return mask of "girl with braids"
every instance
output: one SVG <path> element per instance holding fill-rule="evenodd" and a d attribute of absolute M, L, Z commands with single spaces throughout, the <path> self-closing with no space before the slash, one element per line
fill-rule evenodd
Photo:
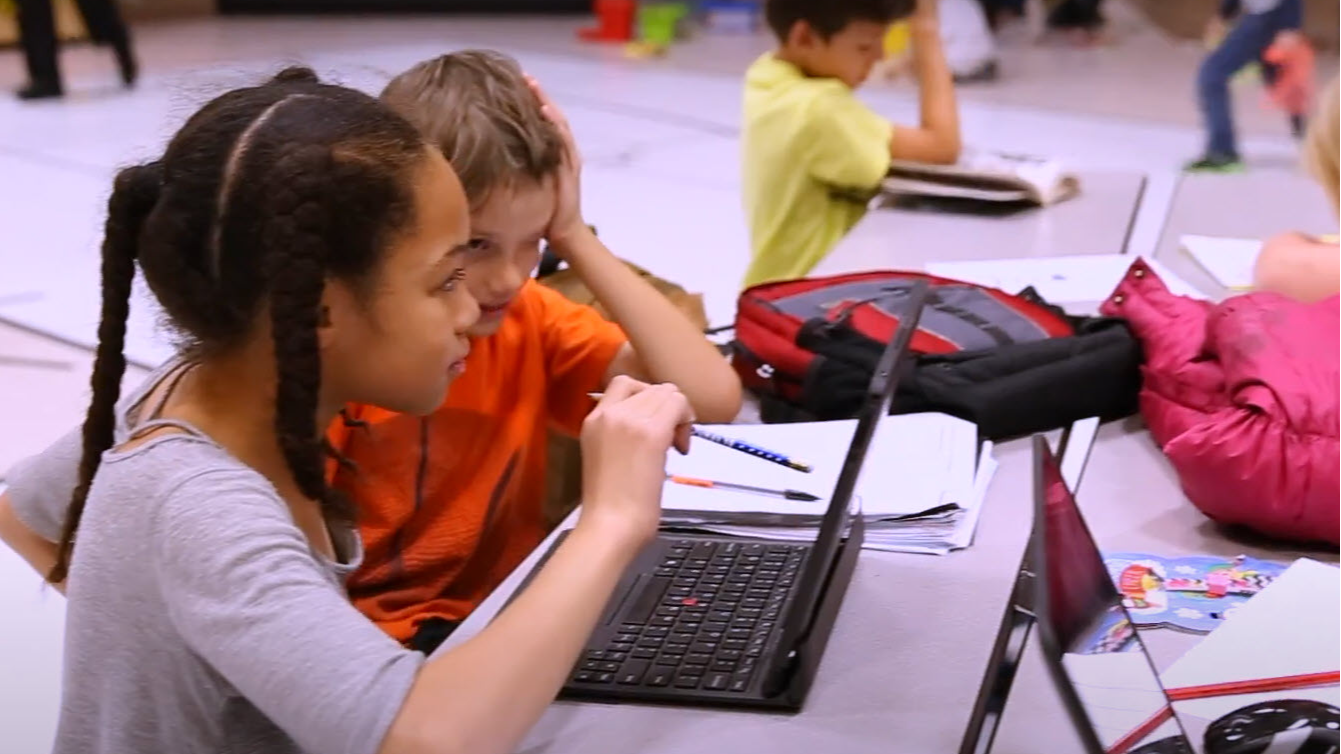
<path fill-rule="evenodd" d="M 104 302 L 90 411 L 84 429 L 14 471 L 15 492 L 35 485 L 76 490 L 73 499 L 54 506 L 27 504 L 44 496 L 19 493 L 0 507 L 0 536 L 68 592 L 65 672 L 57 754 L 141 752 L 502 752 L 511 750 L 559 689 L 623 569 L 656 530 L 666 450 L 685 446 L 691 410 L 677 388 L 616 378 L 583 427 L 584 507 L 580 524 L 527 590 L 481 635 L 431 660 L 398 644 L 351 607 L 341 583 L 362 557 L 350 506 L 326 485 L 322 431 L 349 402 L 409 413 L 431 413 L 462 369 L 478 307 L 463 283 L 462 255 L 469 239 L 467 203 L 451 167 L 407 122 L 364 94 L 318 83 L 312 72 L 295 68 L 262 86 L 229 92 L 206 105 L 174 136 L 161 160 L 121 171 L 110 199 L 103 253 Z M 136 265 L 188 346 L 141 389 L 118 406 L 128 299 Z M 76 455 L 78 480 L 67 480 Z"/>

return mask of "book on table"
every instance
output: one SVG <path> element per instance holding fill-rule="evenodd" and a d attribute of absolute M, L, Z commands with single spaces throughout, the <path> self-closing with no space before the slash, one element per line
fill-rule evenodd
<path fill-rule="evenodd" d="M 882 190 L 886 194 L 972 200 L 997 203 L 1022 203 L 1048 206 L 1067 200 L 1080 192 L 1080 178 L 1059 162 L 1043 158 L 983 150 L 966 149 L 958 162 L 952 165 L 937 165 L 898 160 L 892 161 L 889 173 L 882 183 Z"/>

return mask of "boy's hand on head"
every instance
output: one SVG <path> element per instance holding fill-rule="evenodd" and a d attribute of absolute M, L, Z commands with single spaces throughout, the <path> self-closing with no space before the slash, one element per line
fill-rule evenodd
<path fill-rule="evenodd" d="M 564 155 L 563 165 L 556 177 L 556 209 L 545 234 L 553 250 L 562 257 L 566 256 L 569 245 L 568 241 L 590 231 L 582 217 L 580 202 L 580 184 L 581 160 L 570 125 L 562 112 L 533 77 L 527 76 L 526 81 L 541 104 L 543 114 L 556 126 L 563 141 Z"/>

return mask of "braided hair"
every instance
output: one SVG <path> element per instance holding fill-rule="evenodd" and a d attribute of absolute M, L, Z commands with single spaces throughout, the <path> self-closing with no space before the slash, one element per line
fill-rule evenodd
<path fill-rule="evenodd" d="M 159 160 L 124 169 L 117 175 L 109 202 L 102 253 L 102 308 L 90 406 L 84 426 L 79 479 L 64 524 L 56 563 L 46 578 L 56 584 L 67 577 L 80 519 L 102 456 L 114 443 L 116 409 L 125 368 L 124 345 L 132 284 L 137 265 L 192 359 L 223 352 L 245 343 L 263 314 L 268 315 L 278 373 L 275 431 L 282 454 L 301 493 L 319 502 L 328 521 L 347 522 L 353 519 L 350 503 L 325 484 L 326 447 L 316 420 L 321 375 L 318 330 L 322 292 L 327 279 L 367 282 L 391 234 L 414 220 L 409 172 L 427 152 L 424 141 L 414 127 L 367 95 L 345 88 L 322 84 L 310 69 L 291 67 L 264 85 L 231 91 L 211 101 L 185 123 Z"/>

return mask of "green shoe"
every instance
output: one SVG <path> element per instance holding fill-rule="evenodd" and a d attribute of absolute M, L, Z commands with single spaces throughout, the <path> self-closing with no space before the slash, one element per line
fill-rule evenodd
<path fill-rule="evenodd" d="M 1243 163 L 1238 157 L 1229 157 L 1218 155 L 1207 155 L 1184 166 L 1184 172 L 1195 173 L 1217 173 L 1224 174 L 1241 173 L 1246 169 Z"/>

